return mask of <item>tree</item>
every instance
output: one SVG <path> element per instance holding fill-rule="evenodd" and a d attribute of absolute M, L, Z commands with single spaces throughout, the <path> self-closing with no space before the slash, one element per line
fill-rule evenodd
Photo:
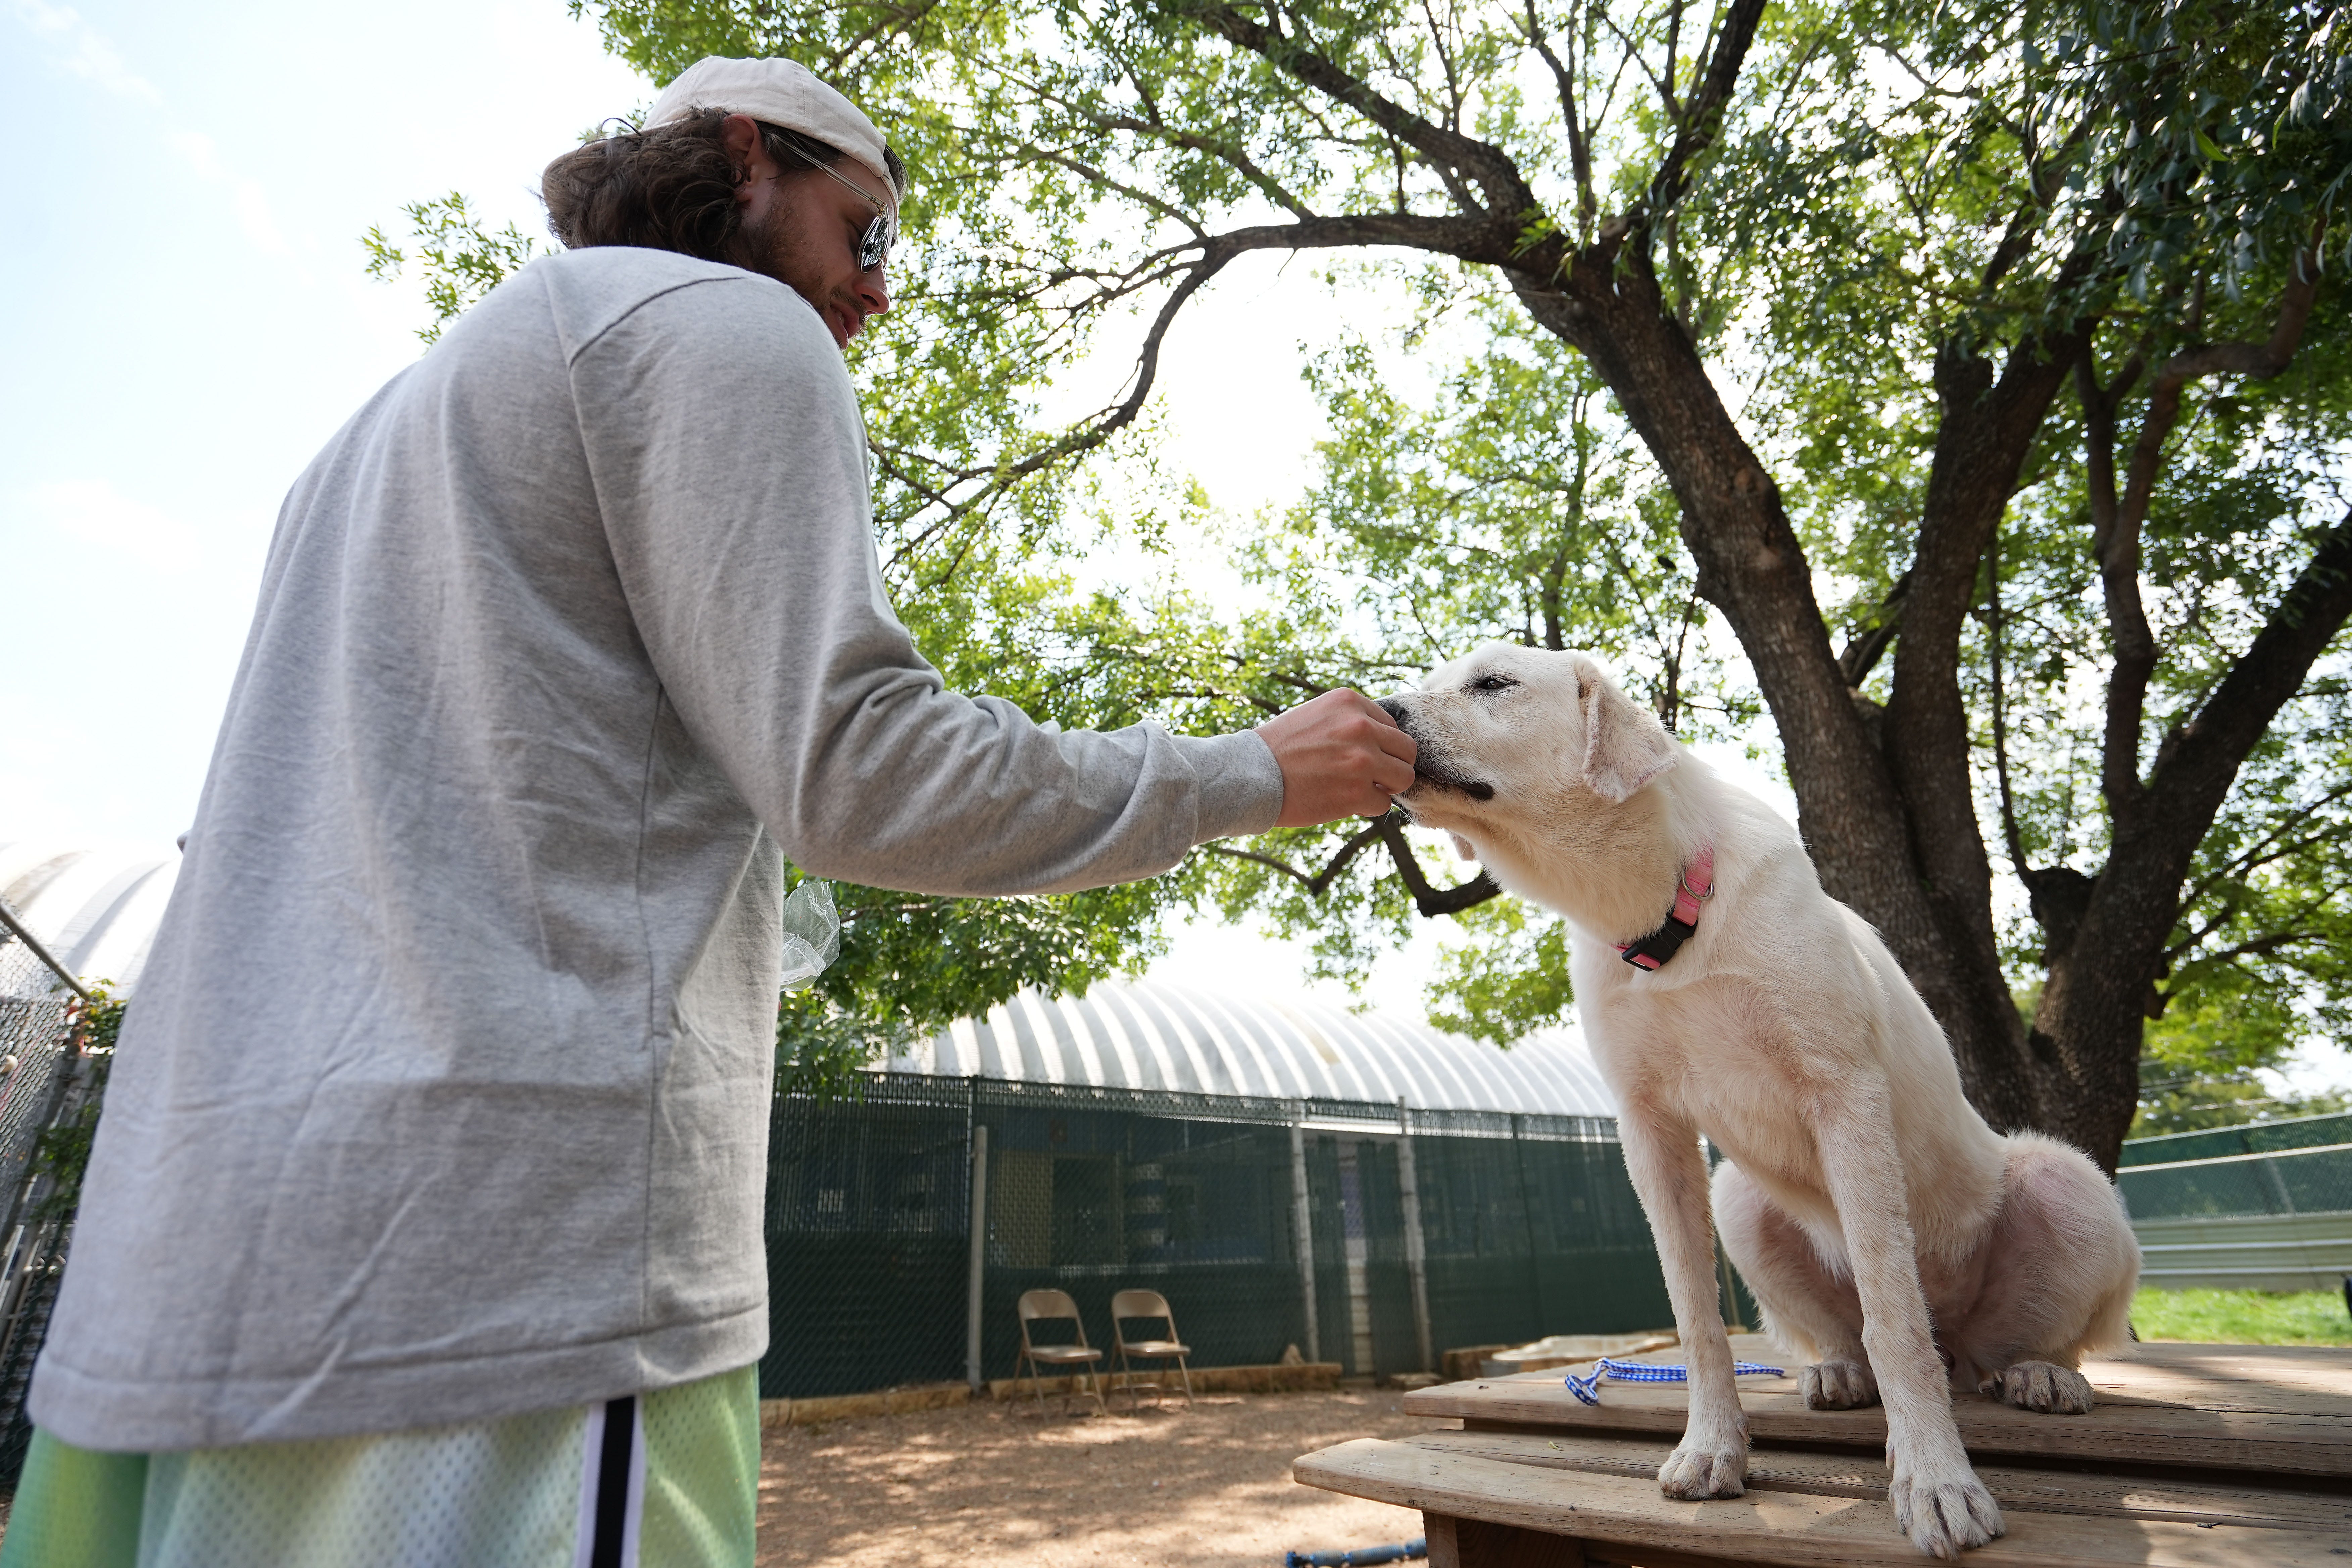
<path fill-rule="evenodd" d="M 1876 922 L 1947 1026 L 1970 1095 L 1997 1124 L 2045 1126 L 2110 1159 L 2136 1101 L 2144 1014 L 2239 1019 L 2215 998 L 2250 984 L 2292 988 L 2305 1030 L 2341 1016 L 2346 762 L 2336 725 L 2351 537 L 2336 517 L 2346 383 L 2341 311 L 2316 310 L 2347 158 L 2339 6 L 1785 7 L 1735 0 L 1706 24 L 1675 0 L 1617 15 L 1596 5 L 826 4 L 737 9 L 720 0 L 588 5 L 614 48 L 660 80 L 705 52 L 793 54 L 877 106 L 923 176 L 907 217 L 920 244 L 893 329 L 863 341 L 856 368 L 877 387 L 877 518 L 902 606 L 951 677 L 1019 687 L 1055 718 L 1225 727 L 1340 679 L 1376 685 L 1494 634 L 1633 655 L 1668 721 L 1730 729 L 1755 695 L 1771 709 L 1805 837 L 1830 889 Z M 1261 248 L 1380 254 L 1434 315 L 1466 292 L 1481 334 L 1426 409 L 1388 393 L 1378 350 L 1361 344 L 1317 367 L 1336 426 L 1310 505 L 1236 551 L 1270 600 L 1244 614 L 1185 596 L 1088 593 L 1070 573 L 1108 513 L 1093 475 L 1160 491 L 1117 520 L 1130 530 L 1198 503 L 1149 464 L 1157 352 L 1202 286 Z M 1448 989 L 1463 1021 L 1500 1037 L 1567 1001 L 1557 932 L 1488 903 L 1490 881 L 1436 887 L 1393 821 L 1213 850 L 1177 885 L 1317 932 L 1327 967 L 1353 966 L 1414 915 L 1463 917 L 1496 947 L 1465 955 Z M 1132 376 L 1083 418 L 1049 417 L 1122 330 L 1140 334 Z M 1709 668 L 1718 626 L 1737 640 L 1753 690 Z M 2022 913 L 1996 900 L 1995 859 L 2027 896 Z"/>
<path fill-rule="evenodd" d="M 1501 2 L 929 0 L 575 0 L 619 53 L 661 81 L 703 53 L 791 54 L 877 107 L 922 176 L 908 217 L 926 258 L 861 368 L 892 389 L 874 433 L 894 567 L 920 600 L 1060 546 L 1088 453 L 1139 462 L 1158 350 L 1201 288 L 1240 256 L 1268 249 L 1443 258 L 1481 300 L 1498 342 L 1565 346 L 1607 399 L 1585 421 L 1638 440 L 1649 471 L 1614 481 L 1676 528 L 1681 552 L 1643 590 L 1678 574 L 1733 639 L 1775 721 L 1804 837 L 1830 889 L 1877 924 L 1948 1029 L 1970 1096 L 1997 1125 L 2045 1127 L 2110 1160 L 2134 1110 L 2145 1015 L 2230 972 L 2338 1001 L 2346 761 L 2326 725 L 2343 684 L 2337 633 L 2352 605 L 2352 520 L 2342 517 L 2343 312 L 2320 308 L 2352 147 L 2338 5 L 1791 5 Z M 1055 658 L 1101 676 L 1086 698 L 1186 721 L 1260 710 L 1305 686 L 1409 667 L 1470 630 L 1537 637 L 1528 601 L 1461 602 L 1425 638 L 1329 595 L 1254 615 L 1065 597 L 1042 617 Z M 1485 889 L 1436 888 L 1396 825 L 1276 838 L 1213 859 L 1221 896 L 1313 918 L 1338 958 L 1406 907 L 1460 913 Z M 1356 524 L 1412 497 L 1365 490 L 1379 464 L 1334 451 L 1316 541 L 1328 567 L 1407 558 L 1431 581 L 1467 548 L 1460 520 L 1383 539 Z M 1083 418 L 1043 414 L 1122 331 L 1137 337 L 1133 375 Z M 1443 405 L 1414 426 L 1407 473 L 1468 475 Z M 1560 432 L 1579 428 L 1568 376 L 1496 396 L 1545 395 Z M 1660 706 L 1677 717 L 1708 687 L 1673 665 Z M 2029 897 L 2016 921 L 1996 900 L 1996 860 Z M 2011 983 L 2040 970 L 2032 1021 L 2011 1005 Z"/>

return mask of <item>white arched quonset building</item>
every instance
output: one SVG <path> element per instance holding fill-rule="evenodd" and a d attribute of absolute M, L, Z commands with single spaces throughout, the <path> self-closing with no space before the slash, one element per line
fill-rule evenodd
<path fill-rule="evenodd" d="M 106 981 L 121 995 L 135 988 L 178 872 L 180 858 L 173 845 L 111 844 L 94 847 L 58 840 L 28 838 L 0 841 L 0 898 L 64 967 L 83 982 Z"/>
<path fill-rule="evenodd" d="M 1083 996 L 1053 999 L 1026 992 L 979 1018 L 963 1020 L 910 1054 L 890 1058 L 886 1070 L 939 1076 L 1289 1100 L 1331 1100 L 1435 1111 L 1612 1118 L 1615 1104 L 1573 1030 L 1552 1030 L 1506 1051 L 1389 1014 L 1354 1011 L 1317 1000 L 1241 997 L 1148 981 L 1101 983 Z"/>
<path fill-rule="evenodd" d="M 10 1289 L 27 1262 L 20 1246 L 26 1232 L 14 1222 L 26 1199 L 26 1178 L 40 1135 L 78 1093 L 67 1050 L 68 1005 L 74 1001 L 51 964 L 83 981 L 110 979 L 125 991 L 143 966 L 177 871 L 178 853 L 169 847 L 118 846 L 96 848 L 55 841 L 0 840 L 0 894 L 10 919 L 0 924 L 0 1298 L 15 1300 Z M 18 926 L 32 939 L 30 946 L 16 934 Z"/>

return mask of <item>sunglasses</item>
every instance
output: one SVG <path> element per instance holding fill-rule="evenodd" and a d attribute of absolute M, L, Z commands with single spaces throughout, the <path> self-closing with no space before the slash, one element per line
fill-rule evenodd
<path fill-rule="evenodd" d="M 862 187 L 825 163 L 815 159 L 787 142 L 786 147 L 813 168 L 855 193 L 875 209 L 876 216 L 862 233 L 857 245 L 857 260 L 861 272 L 872 271 L 885 264 L 895 237 L 894 226 L 882 205 Z"/>

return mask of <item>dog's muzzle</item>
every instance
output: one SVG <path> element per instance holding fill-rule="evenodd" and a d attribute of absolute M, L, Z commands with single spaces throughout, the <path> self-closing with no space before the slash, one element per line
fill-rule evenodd
<path fill-rule="evenodd" d="M 1426 784 L 1462 795 L 1479 802 L 1492 801 L 1495 794 L 1493 786 L 1481 781 L 1466 777 L 1429 760 L 1429 744 L 1423 737 L 1416 733 L 1408 721 L 1408 709 L 1400 698 L 1378 700 L 1376 704 L 1393 718 L 1401 730 L 1414 740 L 1422 753 L 1416 763 L 1415 787 Z"/>

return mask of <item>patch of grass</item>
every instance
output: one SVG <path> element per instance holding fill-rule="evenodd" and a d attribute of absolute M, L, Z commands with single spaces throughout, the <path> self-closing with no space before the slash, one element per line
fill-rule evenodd
<path fill-rule="evenodd" d="M 2257 1344 L 2352 1345 L 2352 1315 L 2341 1292 L 2316 1291 L 2288 1293 L 2204 1289 L 2142 1289 L 2136 1293 L 2130 1318 L 2140 1340 Z"/>

